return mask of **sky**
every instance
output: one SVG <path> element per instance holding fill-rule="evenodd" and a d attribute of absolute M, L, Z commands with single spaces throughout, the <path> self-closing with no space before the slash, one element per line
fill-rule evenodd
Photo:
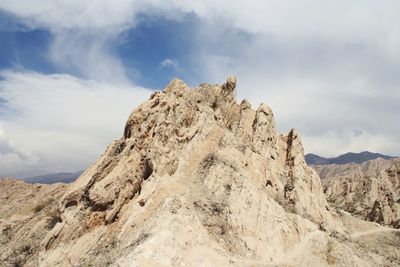
<path fill-rule="evenodd" d="M 231 1 L 125 0 L 39 0 L 0 0 L 0 176 L 24 177 L 54 172 L 82 170 L 95 161 L 113 140 L 121 137 L 125 122 L 131 111 L 155 90 L 160 90 L 175 76 L 194 86 L 204 82 L 223 83 L 228 75 L 236 75 L 238 80 L 238 99 L 247 98 L 255 109 L 262 101 L 273 109 L 278 129 L 284 134 L 294 127 L 300 132 L 306 152 L 332 157 L 349 151 L 358 152 L 366 150 L 400 156 L 400 26 L 400 2 L 392 0 L 378 1 L 371 0 L 337 1 L 305 0 L 282 1 L 268 0 Z"/>

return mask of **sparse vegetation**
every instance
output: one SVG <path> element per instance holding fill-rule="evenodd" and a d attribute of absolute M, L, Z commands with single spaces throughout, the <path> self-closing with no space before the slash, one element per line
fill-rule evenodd
<path fill-rule="evenodd" d="M 23 245 L 20 249 L 21 253 L 29 255 L 31 254 L 31 246 L 30 244 L 27 244 Z"/>
<path fill-rule="evenodd" d="M 238 115 L 233 108 L 234 107 L 229 107 L 231 108 L 226 109 L 224 113 L 224 121 L 225 127 L 226 127 L 231 130 L 233 125 L 238 119 Z"/>
<path fill-rule="evenodd" d="M 225 184 L 224 187 L 227 192 L 230 192 L 231 190 L 231 185 L 229 184 Z"/>
<path fill-rule="evenodd" d="M 22 267 L 24 262 L 23 261 L 20 257 L 16 257 L 18 258 L 15 258 L 12 264 L 13 267 Z"/>
<path fill-rule="evenodd" d="M 44 203 L 41 203 L 37 204 L 34 208 L 34 212 L 37 213 L 41 211 L 45 206 Z"/>
<path fill-rule="evenodd" d="M 55 200 L 53 199 L 46 199 L 48 200 L 38 203 L 34 208 L 34 212 L 37 213 L 44 209 L 47 206 Z"/>
<path fill-rule="evenodd" d="M 329 240 L 327 246 L 327 255 L 326 253 L 327 261 L 328 265 L 335 265 L 336 261 L 336 256 L 335 258 L 332 254 L 335 249 L 336 249 L 336 244 L 331 240 Z"/>
<path fill-rule="evenodd" d="M 11 262 L 11 265 L 15 267 L 21 267 L 25 265 L 27 259 L 33 252 L 32 245 L 28 243 L 23 245 L 16 250 L 15 250 L 13 254 L 13 258 Z"/>
<path fill-rule="evenodd" d="M 59 210 L 53 210 L 47 214 L 48 218 L 47 219 L 47 224 L 46 228 L 50 230 L 54 228 L 54 227 L 57 223 L 62 221 Z"/>
<path fill-rule="evenodd" d="M 219 214 L 223 213 L 223 208 L 221 204 L 214 202 L 213 203 L 212 201 L 211 206 L 210 208 L 213 214 Z"/>
<path fill-rule="evenodd" d="M 135 243 L 136 247 L 137 246 L 147 239 L 150 235 L 148 234 L 149 233 L 141 232 L 138 238 Z"/>
<path fill-rule="evenodd" d="M 208 164 L 212 165 L 212 164 L 216 159 L 216 155 L 214 153 L 210 153 L 204 158 L 203 162 L 205 163 L 209 163 Z"/>
<path fill-rule="evenodd" d="M 212 109 L 215 111 L 217 109 L 218 105 L 218 99 L 219 98 L 215 97 L 211 105 Z"/>
<path fill-rule="evenodd" d="M 145 201 L 142 199 L 140 200 L 138 201 L 140 202 L 138 202 L 141 207 L 143 207 L 145 205 Z"/>

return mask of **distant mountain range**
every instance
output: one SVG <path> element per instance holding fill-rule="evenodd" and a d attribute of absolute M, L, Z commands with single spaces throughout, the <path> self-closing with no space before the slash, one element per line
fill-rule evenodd
<path fill-rule="evenodd" d="M 381 154 L 379 153 L 374 153 L 367 151 L 363 151 L 365 152 L 355 153 L 350 152 L 333 158 L 327 158 L 323 157 L 313 154 L 306 154 L 305 157 L 307 164 L 312 165 L 317 165 L 336 164 L 340 164 L 355 163 L 359 164 L 364 162 L 367 161 L 379 158 L 390 159 L 394 158 L 396 157 Z"/>
<path fill-rule="evenodd" d="M 83 171 L 73 173 L 69 172 L 63 172 L 50 174 L 37 176 L 25 178 L 22 180 L 26 181 L 24 182 L 33 183 L 52 184 L 61 182 L 62 183 L 70 183 L 76 180 L 83 172 Z"/>

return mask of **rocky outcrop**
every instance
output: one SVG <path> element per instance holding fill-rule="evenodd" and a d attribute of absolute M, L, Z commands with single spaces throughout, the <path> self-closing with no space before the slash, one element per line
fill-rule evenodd
<path fill-rule="evenodd" d="M 66 191 L 67 186 L 63 184 L 44 185 L 42 184 L 29 184 L 19 180 L 7 178 L 9 179 L 0 179 L 0 266 L 37 266 L 38 252 L 42 249 L 41 242 L 52 228 L 61 220 L 58 209 L 59 207 L 59 200 Z"/>
<path fill-rule="evenodd" d="M 277 133 L 272 112 L 264 103 L 254 111 L 246 100 L 236 104 L 236 77 L 229 77 L 223 86 L 204 84 L 192 90 L 183 81 L 175 79 L 161 92 L 156 92 L 130 115 L 125 127 L 123 137 L 110 145 L 102 157 L 71 186 L 63 198 L 60 210 L 62 221 L 48 240 L 40 259 L 41 264 L 49 266 L 69 260 L 72 264 L 118 262 L 123 265 L 133 262 L 138 265 L 145 263 L 175 265 L 179 263 L 195 264 L 197 260 L 206 260 L 197 254 L 199 250 L 209 255 L 209 260 L 217 260 L 226 265 L 236 257 L 252 258 L 259 261 L 278 262 L 285 258 L 272 259 L 277 250 L 283 254 L 314 231 L 341 232 L 341 225 L 334 212 L 330 211 L 317 174 L 305 164 L 302 145 L 298 134 L 293 129 L 286 137 Z M 115 244 L 119 248 L 110 250 L 110 244 Z M 160 251 L 160 247 L 167 248 L 165 252 Z"/>
<path fill-rule="evenodd" d="M 363 237 L 353 237 L 343 224 L 343 216 L 335 212 L 327 203 L 318 174 L 305 164 L 301 140 L 296 131 L 292 130 L 285 136 L 277 132 L 272 111 L 263 103 L 254 111 L 247 100 L 236 103 L 236 77 L 229 77 L 223 85 L 203 84 L 191 90 L 183 81 L 175 79 L 161 92 L 156 92 L 145 102 L 134 110 L 127 120 L 122 137 L 111 144 L 97 162 L 85 171 L 78 180 L 71 184 L 59 202 L 60 219 L 42 241 L 37 262 L 39 266 L 307 266 L 369 266 L 393 263 L 394 248 L 389 247 L 385 257 L 373 250 L 363 249 L 362 254 L 356 253 L 361 248 Z"/>
<path fill-rule="evenodd" d="M 332 165 L 318 165 L 313 167 L 320 173 L 324 188 L 324 190 L 329 202 L 335 207 L 345 210 L 360 218 L 396 228 L 400 228 L 400 159 L 384 160 L 386 159 L 377 159 L 360 164 Z"/>

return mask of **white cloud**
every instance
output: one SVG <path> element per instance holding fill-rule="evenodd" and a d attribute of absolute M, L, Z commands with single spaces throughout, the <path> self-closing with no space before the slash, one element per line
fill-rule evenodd
<path fill-rule="evenodd" d="M 119 58 L 114 55 L 111 48 L 121 32 L 136 25 L 141 17 L 161 17 L 181 21 L 186 15 L 199 17 L 201 24 L 191 36 L 195 36 L 194 46 L 190 52 L 190 66 L 178 65 L 194 75 L 191 82 L 222 82 L 229 74 L 238 74 L 239 95 L 250 99 L 255 105 L 262 101 L 272 106 L 280 129 L 286 131 L 292 127 L 298 128 L 303 136 L 307 151 L 330 155 L 337 153 L 370 149 L 383 153 L 400 154 L 400 128 L 397 117 L 400 112 L 400 55 L 397 50 L 400 45 L 400 18 L 397 13 L 400 8 L 400 2 L 393 0 L 382 2 L 372 0 L 340 1 L 329 2 L 316 0 L 286 1 L 271 0 L 227 1 L 180 1 L 174 0 L 124 1 L 111 1 L 45 0 L 28 2 L 21 0 L 8 1 L 0 0 L 0 8 L 20 17 L 27 26 L 34 28 L 47 28 L 55 34 L 49 57 L 63 70 L 75 70 L 84 77 L 115 84 L 127 84 L 126 71 Z M 175 66 L 173 59 L 166 59 L 160 66 Z M 363 132 L 358 136 L 352 136 L 353 131 Z"/>
<path fill-rule="evenodd" d="M 5 0 L 0 2 L 0 7 L 7 11 L 15 14 L 25 19 L 27 24 L 33 28 L 40 27 L 49 28 L 56 31 L 63 28 L 72 28 L 97 29 L 125 26 L 135 22 L 133 15 L 137 11 L 133 2 L 128 0 L 121 0 L 114 2 L 105 0 L 91 1 L 67 0 L 58 0 L 54 1 L 50 0 L 31 1 L 27 2 L 22 0 L 10 1 Z"/>
<path fill-rule="evenodd" d="M 33 170 L 36 166 L 39 160 L 37 156 L 33 155 L 28 149 L 16 146 L 13 141 L 9 139 L 9 137 L 5 134 L 0 123 L 0 170 L 3 175 L 7 175 L 13 173 L 17 169 L 21 172 L 30 170 L 34 172 Z"/>
<path fill-rule="evenodd" d="M 21 24 L 31 29 L 47 29 L 54 36 L 49 48 L 49 59 L 57 66 L 60 71 L 74 74 L 85 79 L 93 79 L 102 82 L 129 85 L 129 78 L 120 58 L 114 54 L 112 47 L 124 31 L 134 27 L 138 22 L 140 15 L 160 16 L 171 19 L 178 20 L 185 14 L 178 3 L 169 3 L 158 0 L 153 1 L 125 0 L 112 1 L 104 0 L 89 1 L 71 0 L 50 0 L 30 1 L 18 0 L 12 1 L 0 0 L 0 11 L 2 10 L 16 16 L 21 20 Z M 129 74 L 137 75 L 139 71 L 130 69 Z"/>
<path fill-rule="evenodd" d="M 303 141 L 309 152 L 332 157 L 352 151 L 360 152 L 365 151 L 378 151 L 391 152 L 390 154 L 394 156 L 399 156 L 398 151 L 400 151 L 399 139 L 390 135 L 386 135 L 379 133 L 373 134 L 364 132 L 356 134 L 355 132 L 347 131 L 337 132 L 329 131 L 320 136 L 304 136 Z"/>
<path fill-rule="evenodd" d="M 197 81 L 208 80 L 219 82 L 232 73 L 238 75 L 239 96 L 249 98 L 254 105 L 264 101 L 273 108 L 279 129 L 284 132 L 293 127 L 298 128 L 303 138 L 306 150 L 324 155 L 336 155 L 343 152 L 370 150 L 396 155 L 400 155 L 400 127 L 397 122 L 400 111 L 400 57 L 396 51 L 400 44 L 400 31 L 397 26 L 400 20 L 395 11 L 400 8 L 400 3 L 396 1 L 389 1 L 384 4 L 372 1 L 336 1 L 332 5 L 322 1 L 293 1 L 289 3 L 281 1 L 251 1 L 241 4 L 237 2 L 223 3 L 215 1 L 197 13 L 207 22 L 200 32 L 196 41 L 199 51 L 194 52 L 192 61 L 196 66 Z M 353 131 L 363 132 L 359 137 L 352 136 Z"/>
<path fill-rule="evenodd" d="M 111 45 L 115 42 L 122 31 L 135 26 L 137 12 L 141 12 L 139 6 L 130 0 L 121 0 L 116 3 L 104 0 L 94 1 L 63 0 L 23 1 L 0 1 L 0 9 L 17 16 L 26 27 L 33 29 L 46 29 L 52 33 L 53 39 L 49 47 L 49 59 L 57 66 L 60 71 L 76 74 L 86 79 L 94 79 L 102 82 L 123 84 L 127 85 L 129 80 L 121 60 L 113 54 Z"/>
<path fill-rule="evenodd" d="M 116 84 L 121 84 L 125 86 L 129 84 L 129 80 L 125 69 L 120 59 L 111 52 L 112 43 L 117 39 L 118 33 L 102 32 L 99 34 L 79 30 L 71 31 L 66 30 L 55 33 L 53 42 L 50 47 L 49 57 L 56 65 L 59 69 L 68 73 L 75 73 L 87 79 L 94 79 L 101 82 Z"/>
<path fill-rule="evenodd" d="M 2 71 L 1 75 L 0 88 L 0 97 L 6 101 L 5 108 L 9 112 L 4 112 L 0 118 L 2 129 L 0 137 L 0 147 L 3 142 L 8 144 L 7 152 L 1 156 L 1 174 L 23 172 L 29 168 L 50 171 L 73 171 L 82 169 L 95 160 L 112 140 L 121 136 L 126 119 L 134 107 L 143 101 L 150 95 L 151 91 L 137 86 L 119 87 L 90 80 L 83 80 L 67 75 L 46 75 L 30 72 L 16 72 Z"/>
<path fill-rule="evenodd" d="M 172 19 L 181 19 L 183 15 L 188 13 L 197 8 L 203 8 L 203 3 L 194 3 L 194 7 L 180 1 L 170 0 L 151 0 L 147 1 L 135 0 L 120 0 L 116 1 L 102 0 L 91 0 L 87 1 L 73 0 L 33 0 L 28 2 L 23 0 L 12 0 L 14 1 L 0 0 L 0 8 L 24 19 L 25 23 L 32 28 L 47 28 L 53 31 L 59 31 L 62 29 L 73 29 L 92 30 L 113 29 L 117 31 L 134 26 L 137 22 L 139 15 L 147 15 L 160 16 Z"/>
<path fill-rule="evenodd" d="M 176 60 L 168 58 L 166 58 L 160 62 L 160 67 L 165 68 L 171 68 L 177 71 L 179 71 L 180 68 L 178 62 Z"/>
<path fill-rule="evenodd" d="M 400 111 L 400 83 L 394 79 L 387 85 L 379 85 L 378 78 L 369 75 L 360 67 L 346 70 L 323 68 L 305 73 L 301 70 L 290 70 L 286 73 L 262 71 L 271 68 L 269 64 L 261 65 L 254 64 L 249 72 L 244 68 L 236 68 L 234 72 L 238 74 L 238 89 L 239 97 L 249 99 L 255 107 L 261 102 L 265 102 L 273 109 L 278 127 L 281 132 L 286 132 L 291 128 L 297 128 L 303 138 L 306 153 L 315 153 L 325 156 L 334 156 L 351 151 L 357 152 L 367 150 L 395 155 L 400 155 L 400 128 L 397 122 Z M 363 132 L 356 136 L 354 132 Z M 354 75 L 353 77 L 341 71 Z M 336 73 L 329 76 L 331 71 Z"/>

